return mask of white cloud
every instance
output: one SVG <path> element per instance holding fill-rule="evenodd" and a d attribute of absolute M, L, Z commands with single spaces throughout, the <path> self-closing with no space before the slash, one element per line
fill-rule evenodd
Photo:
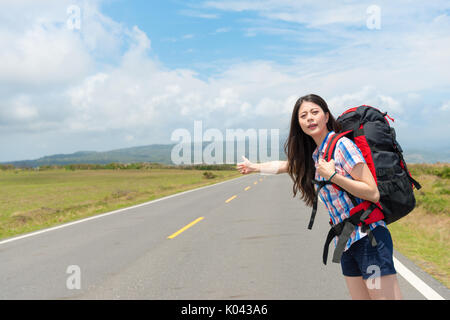
<path fill-rule="evenodd" d="M 36 86 L 61 84 L 61 82 L 68 83 L 74 79 L 78 79 L 86 74 L 92 65 L 92 61 L 89 55 L 84 49 L 79 37 L 68 30 L 35 24 L 22 34 L 14 33 L 9 33 L 5 31 L 0 33 L 0 45 L 2 49 L 0 52 L 0 82 L 4 85 L 27 85 Z"/>
<path fill-rule="evenodd" d="M 389 96 L 384 95 L 377 92 L 376 88 L 370 86 L 366 86 L 359 91 L 355 92 L 333 97 L 329 99 L 328 104 L 333 113 L 343 113 L 346 109 L 362 105 L 368 105 L 372 106 L 376 108 L 382 108 L 382 111 L 388 111 L 389 114 L 394 113 L 398 113 L 400 114 L 404 112 L 403 108 L 400 102 Z"/>
<path fill-rule="evenodd" d="M 218 14 L 206 13 L 194 10 L 181 10 L 180 9 L 179 14 L 186 16 L 197 18 L 208 19 L 216 19 L 220 17 Z"/>
<path fill-rule="evenodd" d="M 229 27 L 221 27 L 223 28 L 219 28 L 215 30 L 215 33 L 225 33 L 230 31 L 232 29 Z"/>
<path fill-rule="evenodd" d="M 43 90 L 50 88 L 67 86 L 88 76 L 99 60 L 104 59 L 112 61 L 120 56 L 120 51 L 124 43 L 126 30 L 118 23 L 100 13 L 98 6 L 100 1 L 71 1 L 67 0 L 55 1 L 40 1 L 22 0 L 20 1 L 2 1 L 0 13 L 0 45 L 2 49 L 0 53 L 0 84 L 12 91 L 20 87 L 30 89 Z M 68 20 L 72 21 L 71 15 L 67 10 L 71 5 L 80 8 L 80 16 L 81 24 L 80 29 L 68 28 Z"/>
<path fill-rule="evenodd" d="M 202 7 L 209 9 L 238 12 L 252 11 L 265 18 L 287 22 L 303 24 L 309 28 L 317 28 L 328 27 L 333 28 L 352 25 L 357 26 L 366 26 L 366 21 L 370 15 L 366 11 L 373 3 L 362 3 L 359 1 L 329 2 L 309 0 L 249 0 L 245 1 L 231 0 L 216 0 L 214 1 L 204 1 Z M 397 24 L 409 25 L 423 21 L 429 21 L 436 16 L 436 12 L 440 12 L 444 11 L 450 7 L 448 1 L 443 0 L 424 3 L 413 3 L 407 0 L 391 2 L 393 1 L 384 0 L 376 3 L 381 12 L 382 25 L 389 26 L 393 24 Z"/>
<path fill-rule="evenodd" d="M 10 102 L 11 107 L 10 112 L 6 113 L 6 117 L 9 115 L 11 121 L 16 121 L 20 123 L 28 122 L 34 120 L 38 115 L 38 111 L 34 105 L 33 107 L 30 97 L 25 95 L 21 95 L 16 97 L 13 101 Z"/>

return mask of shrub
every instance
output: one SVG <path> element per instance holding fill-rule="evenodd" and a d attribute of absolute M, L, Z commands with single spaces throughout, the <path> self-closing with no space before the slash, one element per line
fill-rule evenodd
<path fill-rule="evenodd" d="M 212 173 L 213 172 L 206 171 L 204 172 L 203 173 L 204 178 L 209 179 L 213 179 L 217 177 L 217 176 Z"/>

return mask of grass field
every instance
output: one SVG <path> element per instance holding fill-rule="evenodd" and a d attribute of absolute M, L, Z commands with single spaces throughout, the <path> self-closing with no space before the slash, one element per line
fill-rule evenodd
<path fill-rule="evenodd" d="M 209 171 L 195 170 L 161 169 L 156 168 L 148 170 L 74 170 L 56 169 L 40 171 L 26 170 L 0 170 L 0 239 L 56 225 L 148 201 L 168 195 L 211 184 L 228 179 L 241 176 L 236 170 L 213 170 Z"/>
<path fill-rule="evenodd" d="M 416 263 L 419 266 L 448 287 L 450 287 L 450 168 L 449 164 L 438 164 L 430 165 L 417 164 L 408 166 L 412 175 L 422 186 L 422 190 L 415 190 L 417 205 L 415 209 L 407 216 L 394 223 L 389 225 L 394 244 L 394 248 Z"/>
<path fill-rule="evenodd" d="M 201 170 L 169 169 L 157 166 L 132 168 L 127 170 L 109 169 L 91 170 L 91 167 L 69 166 L 64 169 L 47 168 L 41 171 L 13 169 L 0 170 L 0 239 L 56 225 L 148 201 L 168 195 L 240 176 L 240 173 L 230 167 L 225 170 Z M 395 248 L 441 282 L 450 288 L 450 164 L 437 164 L 435 165 L 410 165 L 409 168 L 414 178 L 422 184 L 423 188 L 415 191 L 417 202 L 417 208 L 407 216 L 389 226 L 393 239 Z"/>

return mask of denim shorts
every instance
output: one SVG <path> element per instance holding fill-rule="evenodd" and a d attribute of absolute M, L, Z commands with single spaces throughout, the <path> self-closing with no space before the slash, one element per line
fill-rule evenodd
<path fill-rule="evenodd" d="M 376 246 L 372 247 L 368 236 L 365 236 L 361 239 L 353 243 L 350 248 L 343 253 L 341 260 L 341 264 L 343 275 L 351 277 L 362 276 L 364 280 L 375 277 L 393 274 L 396 274 L 393 261 L 393 245 L 391 236 L 389 230 L 383 226 L 377 226 L 372 232 L 377 242 Z"/>

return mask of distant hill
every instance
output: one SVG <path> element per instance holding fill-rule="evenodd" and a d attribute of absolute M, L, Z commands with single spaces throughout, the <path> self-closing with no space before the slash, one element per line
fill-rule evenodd
<path fill-rule="evenodd" d="M 81 151 L 70 154 L 59 154 L 46 156 L 39 159 L 7 162 L 1 164 L 11 164 L 17 167 L 37 167 L 45 165 L 61 165 L 87 163 L 94 164 L 106 164 L 114 162 L 122 163 L 145 162 L 154 162 L 170 164 L 170 155 L 173 145 L 168 145 L 154 144 L 156 145 L 143 146 L 120 149 L 102 152 L 90 151 Z"/>
<path fill-rule="evenodd" d="M 46 156 L 38 159 L 9 162 L 5 162 L 1 164 L 11 164 L 17 167 L 37 167 L 45 165 L 61 165 L 86 163 L 93 164 L 106 164 L 114 162 L 119 163 L 150 162 L 154 162 L 172 165 L 171 154 L 172 150 L 176 144 L 153 144 L 153 145 L 125 148 L 102 152 L 90 151 L 81 151 L 70 154 L 59 154 Z M 421 163 L 450 162 L 450 150 L 445 150 L 438 152 L 434 151 L 414 150 L 405 150 L 405 160 L 409 163 Z M 279 160 L 285 160 L 286 158 L 283 149 L 284 140 L 280 138 L 279 145 Z M 234 150 L 234 163 L 241 161 L 241 152 L 237 156 L 237 143 L 235 143 Z M 191 146 L 191 163 L 194 163 L 194 146 Z M 224 158 L 222 163 L 225 163 L 226 151 L 224 142 L 223 147 Z M 245 155 L 249 158 L 248 144 L 247 140 Z M 211 143 L 209 142 L 203 142 L 202 150 Z M 267 148 L 269 156 L 271 154 L 270 143 Z"/>
<path fill-rule="evenodd" d="M 154 162 L 172 165 L 171 154 L 172 150 L 176 144 L 155 144 L 153 145 L 133 147 L 108 151 L 103 152 L 89 151 L 81 151 L 70 154 L 59 154 L 46 156 L 38 159 L 8 162 L 4 162 L 0 164 L 11 164 L 17 167 L 36 167 L 48 165 L 87 164 L 106 164 L 114 162 L 119 163 L 150 162 Z M 235 143 L 234 150 L 234 163 L 241 161 L 241 154 L 237 155 L 237 143 Z M 280 143 L 279 159 L 286 159 L 282 150 L 282 144 Z M 226 155 L 226 146 L 224 142 L 223 147 L 223 158 L 222 163 L 225 163 Z M 194 163 L 194 144 L 191 147 L 191 163 Z M 202 148 L 203 151 L 211 142 L 204 142 Z M 247 142 L 245 155 L 248 157 L 248 142 Z M 267 147 L 269 156 L 271 154 L 270 145 Z M 213 152 L 213 156 L 216 154 Z"/>

